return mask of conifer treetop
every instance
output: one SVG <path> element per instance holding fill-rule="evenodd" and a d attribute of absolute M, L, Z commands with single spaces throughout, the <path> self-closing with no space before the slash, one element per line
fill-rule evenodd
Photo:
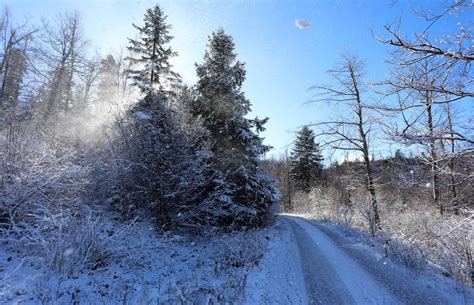
<path fill-rule="evenodd" d="M 224 30 L 220 28 L 209 37 L 208 48 L 205 53 L 203 64 L 196 64 L 198 80 L 197 89 L 201 93 L 201 97 L 210 101 L 209 105 L 222 111 L 237 116 L 245 116 L 250 110 L 251 103 L 245 97 L 241 90 L 241 87 L 245 79 L 246 72 L 244 63 L 236 60 L 235 45 L 231 36 L 226 34 Z M 214 101 L 219 101 L 219 105 L 215 105 Z"/>
<path fill-rule="evenodd" d="M 166 22 L 167 17 L 157 4 L 155 7 L 147 9 L 144 16 L 144 25 L 140 26 L 133 24 L 134 28 L 138 30 L 138 38 L 134 39 L 129 38 L 129 46 L 126 48 L 135 55 L 127 58 L 133 64 L 135 68 L 129 71 L 134 85 L 138 86 L 144 93 L 156 89 L 163 90 L 164 83 L 179 78 L 179 75 L 171 70 L 172 66 L 168 61 L 173 57 L 178 55 L 167 44 L 174 38 L 169 33 L 171 26 Z"/>
<path fill-rule="evenodd" d="M 292 178 L 295 182 L 296 187 L 301 190 L 308 192 L 312 186 L 321 175 L 323 158 L 321 154 L 319 144 L 315 142 L 315 136 L 313 131 L 308 126 L 304 126 L 298 133 L 294 148 L 290 156 L 291 162 L 291 170 L 290 170 Z"/>

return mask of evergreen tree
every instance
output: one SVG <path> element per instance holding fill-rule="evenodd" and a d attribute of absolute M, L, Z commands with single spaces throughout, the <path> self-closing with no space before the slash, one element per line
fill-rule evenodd
<path fill-rule="evenodd" d="M 323 158 L 321 154 L 319 144 L 315 142 L 315 136 L 312 130 L 305 125 L 298 133 L 294 149 L 291 154 L 291 169 L 290 171 L 292 179 L 295 183 L 295 187 L 300 190 L 307 192 L 309 192 L 311 188 L 321 176 L 322 170 L 322 164 Z"/>
<path fill-rule="evenodd" d="M 131 187 L 124 192 L 130 201 L 135 203 L 142 202 L 150 204 L 154 212 L 154 216 L 158 219 L 160 224 L 167 222 L 168 214 L 166 195 L 172 191 L 173 180 L 171 161 L 181 151 L 175 146 L 178 135 L 171 116 L 164 106 L 164 101 L 154 94 L 148 94 L 131 108 L 127 114 L 127 124 L 122 124 L 129 133 L 127 136 L 127 142 L 130 147 L 128 159 L 133 166 L 126 175 L 126 179 L 132 178 L 131 183 L 123 184 Z"/>
<path fill-rule="evenodd" d="M 273 182 L 259 165 L 259 156 L 268 151 L 269 147 L 264 145 L 258 133 L 264 130 L 263 126 L 268 119 L 249 119 L 245 117 L 250 110 L 251 104 L 245 97 L 241 89 L 246 73 L 243 62 L 237 61 L 232 37 L 225 34 L 224 29 L 220 29 L 209 37 L 208 49 L 205 53 L 203 63 L 197 66 L 198 81 L 197 86 L 197 92 L 198 96 L 192 107 L 192 112 L 195 117 L 199 118 L 207 132 L 207 138 L 210 154 L 208 160 L 212 165 L 214 179 L 210 183 L 209 188 L 213 191 L 208 200 L 211 200 L 209 212 L 219 225 L 250 226 L 258 226 L 263 224 L 270 209 L 277 200 L 278 196 Z"/>
<path fill-rule="evenodd" d="M 99 73 L 98 94 L 97 92 L 99 103 L 104 104 L 108 104 L 112 102 L 118 102 L 119 90 L 119 77 L 120 69 L 119 65 L 115 59 L 112 55 L 108 55 L 101 60 Z"/>
<path fill-rule="evenodd" d="M 146 10 L 143 27 L 133 25 L 139 32 L 140 36 L 138 40 L 129 39 L 130 45 L 128 49 L 138 56 L 128 58 L 137 69 L 128 71 L 134 85 L 138 86 L 144 95 L 126 112 L 124 117 L 118 120 L 118 127 L 123 138 L 122 151 L 125 170 L 119 174 L 119 188 L 126 199 L 127 204 L 124 212 L 129 215 L 134 212 L 132 207 L 139 205 L 148 207 L 159 226 L 170 226 L 179 204 L 186 204 L 184 197 L 194 190 L 192 186 L 185 188 L 182 179 L 189 170 L 189 163 L 187 159 L 192 158 L 185 138 L 176 121 L 174 112 L 168 107 L 169 99 L 163 87 L 165 78 L 176 75 L 170 70 L 169 59 L 177 54 L 165 46 L 173 38 L 169 34 L 170 25 L 166 24 L 166 16 L 157 4 L 154 8 Z M 120 68 L 113 57 L 109 56 L 102 62 L 103 76 L 98 95 L 111 96 L 117 96 L 116 92 L 108 92 L 113 87 L 118 88 L 118 80 L 117 75 Z"/>
<path fill-rule="evenodd" d="M 129 44 L 128 49 L 136 55 L 136 57 L 127 57 L 136 68 L 129 71 L 134 85 L 138 86 L 144 93 L 154 89 L 163 90 L 163 86 L 166 82 L 177 78 L 179 76 L 171 70 L 172 67 L 169 62 L 169 59 L 177 55 L 167 44 L 174 38 L 168 33 L 171 27 L 166 21 L 167 17 L 158 5 L 145 11 L 144 24 L 142 27 L 132 24 L 139 32 L 139 39 L 129 39 Z"/>

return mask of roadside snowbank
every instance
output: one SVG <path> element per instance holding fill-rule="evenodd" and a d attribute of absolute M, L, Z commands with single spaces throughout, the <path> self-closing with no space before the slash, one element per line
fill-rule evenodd
<path fill-rule="evenodd" d="M 269 241 L 269 246 L 259 265 L 249 273 L 245 296 L 245 304 L 308 304 L 303 275 L 298 248 L 295 237 L 289 224 L 285 221 L 278 219 L 275 226 L 267 230 L 267 238 Z"/>

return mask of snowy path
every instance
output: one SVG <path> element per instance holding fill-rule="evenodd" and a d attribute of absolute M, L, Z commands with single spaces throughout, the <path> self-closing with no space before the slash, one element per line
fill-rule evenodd
<path fill-rule="evenodd" d="M 250 276 L 246 304 L 431 304 L 471 304 L 473 293 L 472 288 L 465 291 L 443 277 L 417 274 L 391 262 L 368 247 L 345 236 L 333 227 L 292 215 L 281 215 L 278 227 L 280 236 L 275 237 L 268 252 L 263 258 L 258 270 Z"/>
<path fill-rule="evenodd" d="M 304 220 L 296 218 L 289 220 L 297 239 L 308 298 L 310 303 L 333 304 L 398 304 L 387 290 L 373 280 L 371 276 L 365 272 L 349 257 L 342 251 L 327 237 L 318 229 Z"/>

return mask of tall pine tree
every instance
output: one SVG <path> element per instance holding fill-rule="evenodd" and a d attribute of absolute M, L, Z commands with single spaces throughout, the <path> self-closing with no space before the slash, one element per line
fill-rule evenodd
<path fill-rule="evenodd" d="M 196 167 L 187 160 L 193 159 L 185 137 L 177 123 L 173 111 L 168 107 L 169 97 L 163 87 L 165 79 L 175 75 L 170 69 L 169 59 L 176 54 L 170 48 L 165 46 L 172 38 L 168 33 L 170 27 L 166 22 L 166 17 L 158 5 L 153 8 L 146 10 L 143 27 L 134 26 L 139 32 L 140 36 L 138 40 L 130 39 L 129 50 L 134 52 L 137 58 L 129 58 L 135 65 L 137 69 L 128 71 L 134 85 L 140 88 L 144 96 L 130 107 L 123 118 L 116 120 L 120 135 L 121 161 L 125 163 L 120 167 L 118 186 L 125 201 L 124 213 L 128 216 L 133 215 L 134 209 L 129 207 L 141 206 L 147 208 L 151 211 L 156 222 L 160 227 L 172 225 L 180 206 L 184 204 L 194 188 L 188 185 L 182 178 L 187 176 L 191 166 Z M 110 65 L 109 73 L 119 68 L 113 58 L 107 58 L 104 66 Z M 110 81 L 114 82 L 113 77 L 112 80 L 104 79 L 104 85 L 106 90 Z"/>
<path fill-rule="evenodd" d="M 113 102 L 118 102 L 119 90 L 119 80 L 120 66 L 112 55 L 108 55 L 101 60 L 99 73 L 98 92 L 98 100 L 100 104 L 109 104 Z"/>
<path fill-rule="evenodd" d="M 207 141 L 211 154 L 208 161 L 212 164 L 214 178 L 209 186 L 213 193 L 212 198 L 212 209 L 208 209 L 219 225 L 227 225 L 239 227 L 247 226 L 254 227 L 263 224 L 270 212 L 271 207 L 276 203 L 278 196 L 273 180 L 267 175 L 259 165 L 259 157 L 270 149 L 262 144 L 262 138 L 257 134 L 264 130 L 263 126 L 267 120 L 249 119 L 245 117 L 251 109 L 251 103 L 245 96 L 241 89 L 246 73 L 243 63 L 236 60 L 235 47 L 232 37 L 226 34 L 222 28 L 210 35 L 208 49 L 205 53 L 203 63 L 197 66 L 198 83 L 197 88 L 198 97 L 193 104 L 192 112 L 195 117 L 199 118 L 207 132 Z"/>
<path fill-rule="evenodd" d="M 298 133 L 294 148 L 291 154 L 291 167 L 290 172 L 296 188 L 305 192 L 309 192 L 311 188 L 321 176 L 322 170 L 322 164 L 323 158 L 321 154 L 319 144 L 315 142 L 315 136 L 312 130 L 305 125 Z"/>
<path fill-rule="evenodd" d="M 163 85 L 168 81 L 175 79 L 180 76 L 171 70 L 172 66 L 169 62 L 171 58 L 177 55 L 167 44 L 174 38 L 169 33 L 171 27 L 166 21 L 167 17 L 158 5 L 154 7 L 146 10 L 144 18 L 144 24 L 142 27 L 132 24 L 139 31 L 139 37 L 136 39 L 129 39 L 129 44 L 128 49 L 137 56 L 135 57 L 131 56 L 127 58 L 134 65 L 135 69 L 131 69 L 129 72 L 134 83 L 133 84 L 138 86 L 144 93 L 156 89 L 163 90 Z"/>

